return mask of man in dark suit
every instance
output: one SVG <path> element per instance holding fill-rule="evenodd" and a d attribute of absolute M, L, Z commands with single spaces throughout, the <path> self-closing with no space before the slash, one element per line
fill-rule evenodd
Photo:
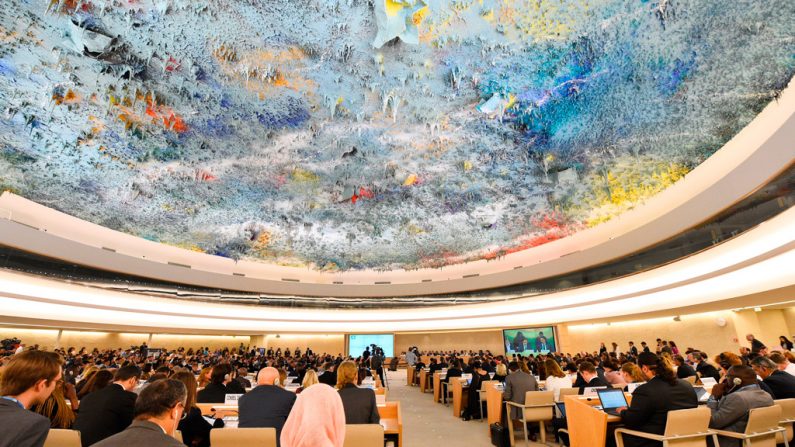
<path fill-rule="evenodd" d="M 338 391 L 343 404 L 345 415 L 346 424 L 378 424 L 380 421 L 380 416 L 377 408 L 375 394 L 373 390 L 368 388 L 359 388 L 355 385 L 357 377 L 357 368 L 354 362 L 350 361 L 345 361 L 340 364 L 337 371 L 339 383 L 340 387 Z"/>
<path fill-rule="evenodd" d="M 119 369 L 114 376 L 114 381 L 111 385 L 86 395 L 80 403 L 80 409 L 74 424 L 74 429 L 81 431 L 81 442 L 83 447 L 88 447 L 122 431 L 129 426 L 133 419 L 137 395 L 131 391 L 136 387 L 142 371 L 135 365 L 129 365 Z M 154 382 L 144 389 L 151 387 Z"/>
<path fill-rule="evenodd" d="M 673 357 L 674 361 L 677 366 L 676 374 L 678 378 L 682 379 L 686 379 L 687 377 L 696 376 L 696 372 L 691 366 L 687 364 L 685 360 L 682 356 L 677 354 Z"/>
<path fill-rule="evenodd" d="M 634 430 L 662 435 L 665 430 L 668 412 L 675 410 L 694 408 L 698 407 L 698 398 L 691 384 L 686 381 L 677 378 L 672 370 L 667 368 L 663 360 L 655 354 L 643 352 L 639 355 L 638 364 L 645 376 L 650 378 L 648 382 L 635 389 L 630 407 L 618 409 L 624 424 L 629 428 Z M 625 447 L 658 447 L 661 443 L 631 436 L 625 436 Z"/>
<path fill-rule="evenodd" d="M 785 372 L 778 369 L 777 364 L 765 356 L 760 356 L 751 361 L 751 365 L 756 374 L 763 379 L 763 383 L 769 387 L 772 392 L 772 397 L 776 400 L 780 399 L 795 398 L 795 377 Z"/>
<path fill-rule="evenodd" d="M 585 388 L 602 387 L 611 388 L 610 384 L 603 378 L 599 376 L 599 375 L 594 364 L 585 360 L 578 366 L 578 371 L 584 382 L 579 386 L 579 390 L 578 394 L 584 394 Z"/>
<path fill-rule="evenodd" d="M 318 375 L 318 382 L 334 387 L 336 386 L 337 379 L 337 375 L 334 369 L 334 364 L 330 362 L 326 362 L 323 366 L 323 373 Z"/>
<path fill-rule="evenodd" d="M 535 341 L 535 352 L 544 352 L 549 351 L 552 349 L 549 344 L 547 339 L 542 332 L 539 332 L 537 337 Z"/>
<path fill-rule="evenodd" d="M 638 355 L 638 350 L 633 341 L 629 341 L 629 353 L 631 356 L 636 358 Z"/>
<path fill-rule="evenodd" d="M 107 438 L 93 445 L 93 447 L 130 447 L 134 446 L 157 447 L 184 447 L 184 444 L 178 441 L 173 436 L 184 411 L 186 402 L 187 392 L 185 385 L 179 381 L 171 379 L 163 379 L 153 382 L 142 390 L 134 408 L 135 419 L 130 426 L 121 432 Z"/>
<path fill-rule="evenodd" d="M 711 365 L 706 360 L 707 358 L 705 354 L 700 352 L 693 352 L 691 354 L 694 359 L 698 361 L 696 368 L 697 373 L 701 377 L 710 377 L 715 378 L 716 382 L 720 380 L 720 373 L 715 366 Z"/>
<path fill-rule="evenodd" d="M 63 358 L 56 353 L 34 350 L 21 352 L 13 357 L 5 367 L 0 382 L 0 447 L 43 447 L 50 428 L 50 422 L 48 418 L 28 410 L 31 406 L 44 403 L 56 387 L 58 382 L 62 377 Z"/>
<path fill-rule="evenodd" d="M 279 376 L 278 370 L 272 367 L 266 367 L 259 372 L 257 381 L 258 386 L 240 398 L 238 403 L 239 407 L 239 427 L 243 428 L 270 427 L 275 428 L 277 432 L 277 444 L 278 446 L 282 429 L 296 400 L 296 394 L 278 386 Z"/>

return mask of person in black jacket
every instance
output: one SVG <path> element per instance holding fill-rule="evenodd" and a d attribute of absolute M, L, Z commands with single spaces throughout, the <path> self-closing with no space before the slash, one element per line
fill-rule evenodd
<path fill-rule="evenodd" d="M 231 377 L 229 373 L 229 365 L 224 364 L 214 365 L 211 374 L 210 383 L 203 389 L 197 393 L 197 403 L 224 403 L 226 394 L 231 394 L 227 388 L 226 383 L 231 382 Z"/>
<path fill-rule="evenodd" d="M 578 372 L 582 379 L 582 383 L 580 384 L 578 394 L 584 394 L 585 388 L 600 387 L 604 387 L 611 388 L 611 385 L 606 380 L 599 376 L 593 363 L 585 361 L 578 366 Z"/>
<path fill-rule="evenodd" d="M 708 363 L 706 354 L 699 352 L 690 353 L 694 359 L 698 362 L 696 366 L 696 370 L 700 378 L 701 377 L 710 377 L 714 378 L 716 382 L 720 382 L 720 373 L 716 367 Z"/>
<path fill-rule="evenodd" d="M 758 376 L 762 378 L 762 383 L 768 387 L 773 398 L 777 400 L 780 399 L 795 398 L 795 376 L 783 371 L 779 370 L 775 362 L 764 356 L 759 356 L 751 361 L 751 366 Z"/>
<path fill-rule="evenodd" d="M 350 361 L 346 361 L 341 363 L 337 369 L 337 389 L 342 400 L 345 414 L 346 424 L 378 424 L 380 421 L 380 416 L 377 408 L 375 394 L 372 389 L 364 388 L 358 388 L 355 384 L 357 376 L 357 368 L 354 362 Z"/>
<path fill-rule="evenodd" d="M 627 408 L 618 409 L 623 423 L 630 429 L 661 435 L 665 432 L 668 411 L 693 408 L 698 407 L 698 399 L 696 393 L 691 384 L 684 380 L 677 379 L 672 370 L 668 368 L 662 358 L 652 353 L 644 353 L 639 354 L 638 363 L 645 376 L 650 378 L 647 383 L 636 388 L 632 396 L 631 405 Z M 626 436 L 624 446 L 629 447 L 658 447 L 663 445 L 659 442 L 630 436 Z"/>
<path fill-rule="evenodd" d="M 81 432 L 81 442 L 83 447 L 87 447 L 126 429 L 133 420 L 135 404 L 137 395 L 131 391 L 136 387 L 142 371 L 135 365 L 129 365 L 121 368 L 116 372 L 113 383 L 105 388 L 86 395 L 80 403 L 80 408 L 76 419 L 73 428 Z"/>
<path fill-rule="evenodd" d="M 296 394 L 286 390 L 277 385 L 279 381 L 279 371 L 272 367 L 266 367 L 259 372 L 257 382 L 258 386 L 239 399 L 239 428 L 264 428 L 271 427 L 277 430 L 277 444 L 278 446 L 282 429 L 296 401 Z"/>
<path fill-rule="evenodd" d="M 186 446 L 197 447 L 210 447 L 210 431 L 214 428 L 221 428 L 225 425 L 222 419 L 215 419 L 214 423 L 210 424 L 203 416 L 200 409 L 195 405 L 196 401 L 197 383 L 193 374 L 185 371 L 174 374 L 173 379 L 180 381 L 186 386 L 186 401 L 183 419 L 178 423 L 178 429 L 182 434 L 182 439 Z"/>
<path fill-rule="evenodd" d="M 696 372 L 691 366 L 687 364 L 682 356 L 677 354 L 672 358 L 677 366 L 676 374 L 677 378 L 681 379 L 685 379 L 692 376 L 697 376 Z"/>

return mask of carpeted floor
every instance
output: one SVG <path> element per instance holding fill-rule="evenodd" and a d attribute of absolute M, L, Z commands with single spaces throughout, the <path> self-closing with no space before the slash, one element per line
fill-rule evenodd
<path fill-rule="evenodd" d="M 395 372 L 388 372 L 388 382 L 389 388 L 387 400 L 401 402 L 403 422 L 404 447 L 420 447 L 429 446 L 440 447 L 456 445 L 464 445 L 468 447 L 488 447 L 492 445 L 488 433 L 487 422 L 474 420 L 466 422 L 452 416 L 452 406 L 446 406 L 440 403 L 434 403 L 432 393 L 421 393 L 418 387 L 407 387 L 406 382 L 406 371 L 401 369 Z M 525 446 L 520 434 L 517 434 L 516 447 Z M 530 442 L 530 446 L 543 446 L 543 444 Z M 549 441 L 550 446 L 558 445 Z"/>

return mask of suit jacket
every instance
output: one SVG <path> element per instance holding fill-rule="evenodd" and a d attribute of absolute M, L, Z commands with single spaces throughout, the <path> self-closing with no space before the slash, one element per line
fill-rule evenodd
<path fill-rule="evenodd" d="M 346 424 L 377 424 L 381 421 L 376 404 L 375 394 L 373 390 L 366 388 L 359 388 L 352 384 L 347 384 L 339 390 L 339 394 L 342 400 L 346 419 Z"/>
<path fill-rule="evenodd" d="M 525 396 L 527 391 L 538 391 L 538 386 L 537 382 L 533 376 L 518 369 L 516 372 L 511 372 L 505 379 L 505 383 L 503 395 L 505 400 L 521 404 L 525 404 Z M 521 419 L 521 411 L 517 408 L 511 407 L 511 419 Z"/>
<path fill-rule="evenodd" d="M 81 432 L 81 442 L 83 447 L 87 447 L 122 431 L 130 425 L 133 420 L 134 408 L 137 394 L 127 391 L 121 386 L 117 384 L 112 384 L 104 388 L 90 393 L 84 397 L 80 403 L 80 407 L 73 428 Z"/>
<path fill-rule="evenodd" d="M 690 366 L 686 364 L 683 364 L 677 368 L 677 377 L 681 379 L 684 379 L 691 376 L 695 376 L 696 375 L 696 371 Z"/>
<path fill-rule="evenodd" d="M 720 381 L 720 372 L 714 366 L 710 364 L 705 361 L 703 361 L 697 365 L 696 370 L 701 377 L 713 377 L 716 381 Z"/>
<path fill-rule="evenodd" d="M 795 398 L 795 377 L 783 371 L 776 370 L 762 382 L 769 387 L 772 392 L 774 399 L 779 400 L 777 399 Z"/>
<path fill-rule="evenodd" d="M 6 399 L 0 398 L 0 439 L 0 447 L 42 447 L 47 437 L 50 426 L 50 420 L 46 417 L 23 408 L 16 402 Z"/>
<path fill-rule="evenodd" d="M 336 387 L 337 377 L 336 372 L 326 371 L 318 377 L 319 384 L 320 383 L 326 384 L 333 387 Z"/>
<path fill-rule="evenodd" d="M 720 401 L 711 401 L 707 403 L 712 412 L 709 427 L 727 431 L 744 432 L 748 421 L 749 411 L 754 408 L 765 407 L 774 405 L 772 397 L 756 385 L 750 385 L 724 396 Z M 741 447 L 741 441 L 719 436 L 720 447 Z"/>
<path fill-rule="evenodd" d="M 212 425 L 204 419 L 198 407 L 194 407 L 185 410 L 186 415 L 184 419 L 179 422 L 178 429 L 182 434 L 183 439 L 187 445 L 195 447 L 210 447 L 210 430 L 213 428 L 221 428 L 225 425 L 222 419 L 216 419 L 214 424 Z"/>
<path fill-rule="evenodd" d="M 274 385 L 260 385 L 239 399 L 239 427 L 244 428 L 273 427 L 277 432 L 277 445 L 284 425 L 296 400 L 296 394 Z"/>
<path fill-rule="evenodd" d="M 679 379 L 672 385 L 657 377 L 654 377 L 646 383 L 636 388 L 632 396 L 632 402 L 628 409 L 621 413 L 622 421 L 628 428 L 640 431 L 662 435 L 665 430 L 668 412 L 675 410 L 694 408 L 698 406 L 697 394 L 689 382 Z M 625 442 L 625 447 L 654 447 L 661 446 L 661 443 L 628 436 Z"/>
<path fill-rule="evenodd" d="M 197 403 L 224 403 L 226 394 L 231 394 L 225 385 L 216 383 L 209 383 L 206 387 L 197 393 Z"/>
<path fill-rule="evenodd" d="M 135 446 L 158 447 L 182 447 L 186 446 L 175 438 L 164 433 L 162 428 L 157 424 L 144 420 L 140 420 L 132 423 L 127 429 L 104 440 L 91 447 L 130 447 Z"/>

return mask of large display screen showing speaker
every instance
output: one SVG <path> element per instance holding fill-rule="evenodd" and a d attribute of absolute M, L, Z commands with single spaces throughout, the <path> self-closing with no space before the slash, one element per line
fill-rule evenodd
<path fill-rule="evenodd" d="M 394 334 L 349 334 L 347 337 L 348 354 L 355 358 L 361 356 L 367 347 L 372 353 L 374 345 L 382 349 L 385 357 L 394 357 Z"/>
<path fill-rule="evenodd" d="M 557 351 L 557 347 L 554 327 L 550 326 L 546 327 L 541 327 L 514 329 L 507 329 L 503 330 L 503 335 L 505 350 L 507 355 L 520 354 L 525 355 L 554 352 Z"/>

